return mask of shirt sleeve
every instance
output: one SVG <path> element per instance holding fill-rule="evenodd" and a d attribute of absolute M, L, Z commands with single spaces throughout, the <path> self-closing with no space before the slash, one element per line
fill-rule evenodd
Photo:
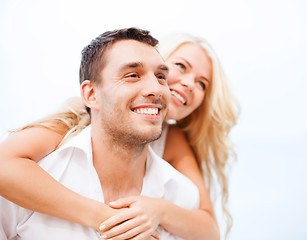
<path fill-rule="evenodd" d="M 192 181 L 183 175 L 178 172 L 174 176 L 167 184 L 168 193 L 166 194 L 165 199 L 166 199 L 179 206 L 183 208 L 192 210 L 193 209 L 198 209 L 199 207 L 200 200 L 198 188 L 196 186 Z"/>

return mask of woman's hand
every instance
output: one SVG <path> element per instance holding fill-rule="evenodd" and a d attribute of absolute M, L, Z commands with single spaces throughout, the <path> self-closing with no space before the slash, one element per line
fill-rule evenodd
<path fill-rule="evenodd" d="M 120 199 L 114 202 L 110 202 L 109 206 L 116 209 L 123 208 L 127 208 L 127 209 L 103 222 L 100 226 L 101 239 L 108 239 L 112 238 L 112 240 L 123 239 L 130 239 L 139 240 L 144 239 L 148 240 L 159 239 L 159 235 L 156 230 L 160 222 L 163 212 L 161 207 L 162 199 L 157 199 L 140 196 L 133 197 L 129 197 Z"/>

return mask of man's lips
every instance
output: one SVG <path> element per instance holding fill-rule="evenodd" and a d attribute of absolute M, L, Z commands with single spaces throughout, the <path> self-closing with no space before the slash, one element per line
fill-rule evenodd
<path fill-rule="evenodd" d="M 162 106 L 154 105 L 141 105 L 143 106 L 138 106 L 131 109 L 134 112 L 140 114 L 152 116 L 159 116 L 159 113 L 162 108 Z"/>

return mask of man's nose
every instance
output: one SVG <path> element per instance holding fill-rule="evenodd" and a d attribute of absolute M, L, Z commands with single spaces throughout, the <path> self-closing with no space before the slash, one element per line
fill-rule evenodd
<path fill-rule="evenodd" d="M 164 87 L 159 81 L 155 75 L 151 76 L 149 76 L 144 83 L 144 96 L 149 97 L 160 98 L 163 94 L 163 87 Z"/>

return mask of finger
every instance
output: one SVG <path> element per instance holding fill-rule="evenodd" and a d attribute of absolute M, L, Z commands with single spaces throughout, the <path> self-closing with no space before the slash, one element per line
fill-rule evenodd
<path fill-rule="evenodd" d="M 156 238 L 151 235 L 152 236 L 148 236 L 150 237 L 145 240 L 156 240 L 161 238 Z"/>
<path fill-rule="evenodd" d="M 128 207 L 137 200 L 137 197 L 136 196 L 132 196 L 130 197 L 122 198 L 115 201 L 109 202 L 108 205 L 113 208 L 121 208 Z"/>
<path fill-rule="evenodd" d="M 141 232 L 141 233 L 137 235 L 130 239 L 133 240 L 142 240 L 146 239 L 147 240 L 147 239 L 156 240 L 156 238 L 154 238 L 151 234 L 153 230 L 146 230 L 148 231 Z"/>
<path fill-rule="evenodd" d="M 132 218 L 136 217 L 137 213 L 136 211 L 129 209 L 126 210 L 111 217 L 105 221 L 100 224 L 99 230 L 102 232 L 104 232 L 120 224 L 121 223 L 126 221 Z"/>
<path fill-rule="evenodd" d="M 151 227 L 147 219 L 142 216 L 138 216 L 140 217 L 133 218 L 126 221 L 102 233 L 106 238 L 119 239 L 128 239 L 147 230 L 150 230 Z"/>
<path fill-rule="evenodd" d="M 139 239 L 145 239 L 150 236 L 150 231 L 147 231 L 144 235 L 144 229 L 148 229 L 142 225 L 131 229 L 128 231 L 118 235 L 111 237 L 112 240 L 132 239 L 134 239 L 138 236 L 140 236 L 145 235 Z M 107 234 L 107 240 L 109 238 Z"/>
<path fill-rule="evenodd" d="M 156 230 L 156 231 L 152 233 L 151 237 L 155 239 L 160 239 L 161 235 L 160 235 L 159 231 Z"/>

